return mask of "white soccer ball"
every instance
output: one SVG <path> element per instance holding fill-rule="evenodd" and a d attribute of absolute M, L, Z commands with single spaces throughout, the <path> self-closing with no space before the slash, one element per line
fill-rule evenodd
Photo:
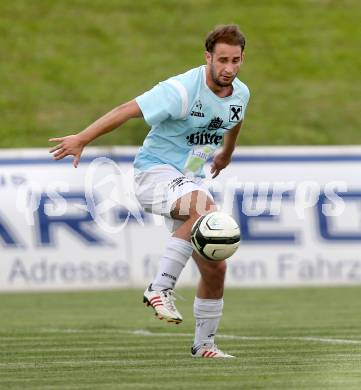
<path fill-rule="evenodd" d="M 216 211 L 202 216 L 193 225 L 191 233 L 191 242 L 194 249 L 197 253 L 209 260 L 216 261 L 220 261 L 228 258 L 234 254 L 238 247 L 240 242 L 240 230 L 238 225 L 232 217 L 225 213 Z"/>

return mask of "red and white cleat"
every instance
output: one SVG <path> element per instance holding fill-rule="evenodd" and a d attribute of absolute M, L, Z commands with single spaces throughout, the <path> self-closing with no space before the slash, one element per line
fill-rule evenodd
<path fill-rule="evenodd" d="M 176 298 L 174 296 L 174 292 L 172 289 L 168 289 L 159 291 L 152 290 L 151 285 L 144 291 L 143 301 L 147 306 L 151 306 L 154 310 L 157 317 L 162 320 L 163 319 L 170 323 L 178 324 L 182 322 L 183 318 L 176 308 L 174 302 Z"/>
<path fill-rule="evenodd" d="M 216 344 L 205 344 L 198 347 L 192 347 L 191 352 L 193 357 L 200 358 L 235 358 L 235 356 L 228 354 L 225 353 L 219 349 L 218 348 Z"/>

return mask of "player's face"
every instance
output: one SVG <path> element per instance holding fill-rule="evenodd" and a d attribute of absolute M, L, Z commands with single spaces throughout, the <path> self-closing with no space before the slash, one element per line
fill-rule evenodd
<path fill-rule="evenodd" d="M 240 46 L 236 45 L 230 45 L 223 43 L 217 43 L 214 48 L 213 53 L 206 52 L 206 56 L 207 64 L 209 67 L 212 80 L 215 84 L 221 87 L 227 87 L 231 85 L 234 79 L 237 75 L 241 65 L 243 61 L 244 54 Z"/>

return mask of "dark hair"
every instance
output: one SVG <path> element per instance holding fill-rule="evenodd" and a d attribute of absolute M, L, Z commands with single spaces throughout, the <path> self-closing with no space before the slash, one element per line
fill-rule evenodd
<path fill-rule="evenodd" d="M 205 47 L 208 52 L 212 53 L 216 44 L 219 43 L 225 43 L 231 45 L 239 45 L 243 51 L 245 47 L 245 38 L 237 25 L 220 25 L 215 27 L 215 29 L 208 34 L 205 43 Z"/>

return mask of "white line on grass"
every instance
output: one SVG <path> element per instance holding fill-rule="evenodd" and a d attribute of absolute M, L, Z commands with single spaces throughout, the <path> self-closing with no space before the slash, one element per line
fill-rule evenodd
<path fill-rule="evenodd" d="M 229 339 L 233 340 L 256 341 L 307 341 L 323 343 L 340 344 L 354 344 L 361 345 L 361 340 L 343 339 L 339 339 L 316 337 L 311 337 L 307 336 L 303 337 L 299 336 L 290 337 L 286 336 L 285 337 L 279 336 L 248 336 L 226 335 L 221 335 L 221 334 L 216 336 L 218 338 Z M 190 333 L 164 333 L 152 332 L 145 330 L 139 329 L 141 330 L 129 331 L 128 333 L 136 335 L 144 336 L 167 337 L 171 336 L 182 337 L 191 337 L 194 335 Z"/>
<path fill-rule="evenodd" d="M 59 333 L 65 333 L 69 334 L 73 333 L 78 334 L 92 334 L 96 335 L 105 334 L 130 334 L 139 336 L 152 337 L 191 337 L 195 336 L 191 333 L 165 332 L 152 332 L 148 330 L 141 329 L 135 330 L 102 329 L 70 329 L 62 328 L 64 329 L 47 328 L 45 329 L 41 329 L 39 335 L 46 333 L 54 334 Z M 218 334 L 217 338 L 248 341 L 289 341 L 312 342 L 330 344 L 361 345 L 361 339 L 351 339 L 331 338 L 308 336 L 251 336 L 229 335 Z M 16 339 L 21 340 L 24 336 L 16 336 L 15 335 L 2 337 L 5 339 Z M 26 336 L 25 338 L 36 338 L 38 337 Z"/>

